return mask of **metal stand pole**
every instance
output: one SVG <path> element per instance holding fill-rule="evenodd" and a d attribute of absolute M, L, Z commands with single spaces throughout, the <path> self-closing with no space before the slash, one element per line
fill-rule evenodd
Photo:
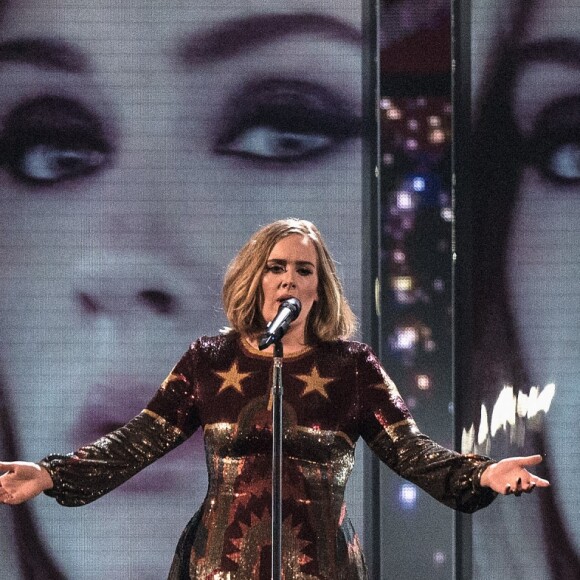
<path fill-rule="evenodd" d="M 281 339 L 274 343 L 272 395 L 272 427 L 273 431 L 272 454 L 272 580 L 281 580 L 282 576 L 282 460 L 282 421 L 283 417 L 282 408 L 283 389 L 282 384 L 282 369 L 283 349 Z"/>

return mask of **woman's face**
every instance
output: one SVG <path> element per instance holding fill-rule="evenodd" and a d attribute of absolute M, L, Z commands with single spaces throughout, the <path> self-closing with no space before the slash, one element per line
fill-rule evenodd
<path fill-rule="evenodd" d="M 68 452 L 121 424 L 143 408 L 153 392 L 192 339 L 202 333 L 214 334 L 223 322 L 219 301 L 224 268 L 248 234 L 267 222 L 292 215 L 314 220 L 355 282 L 360 273 L 361 166 L 359 132 L 361 109 L 360 5 L 346 0 L 270 0 L 250 3 L 161 1 L 134 3 L 95 0 L 85 3 L 50 0 L 13 0 L 4 3 L 0 31 L 0 333 L 3 373 L 8 389 L 22 459 L 35 460 L 51 452 Z M 180 530 L 205 493 L 206 480 L 193 463 L 204 461 L 196 446 L 185 453 L 181 449 L 90 509 L 66 510 L 43 498 L 33 503 L 42 534 L 69 577 L 120 577 L 158 578 L 166 573 Z"/>
<path fill-rule="evenodd" d="M 282 303 L 289 298 L 297 298 L 301 304 L 301 310 L 299 316 L 291 325 L 286 336 L 294 335 L 301 344 L 304 340 L 305 324 L 309 313 L 314 303 L 318 298 L 318 261 L 316 249 L 311 239 L 307 236 L 293 234 L 282 239 L 276 243 L 268 257 L 261 285 L 263 300 L 262 315 L 265 321 L 271 321 L 275 318 Z"/>
<path fill-rule="evenodd" d="M 536 158 L 523 171 L 508 252 L 507 272 L 518 332 L 532 385 L 544 386 L 552 381 L 556 386 L 556 394 L 547 418 L 547 454 L 558 505 L 562 507 L 564 519 L 576 546 L 580 551 L 580 518 L 578 514 L 578 498 L 580 494 L 580 398 L 578 390 L 580 373 L 580 34 L 578 27 L 578 10 L 573 2 L 540 2 L 524 40 L 527 45 L 536 44 L 519 70 L 514 97 L 515 118 L 522 134 L 528 141 Z"/>

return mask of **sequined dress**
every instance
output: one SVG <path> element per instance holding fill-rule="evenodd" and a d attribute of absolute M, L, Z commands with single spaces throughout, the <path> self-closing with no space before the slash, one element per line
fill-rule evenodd
<path fill-rule="evenodd" d="M 186 527 L 179 542 L 169 576 L 169 580 L 200 579 L 263 580 L 271 578 L 271 408 L 272 356 L 254 350 L 235 333 L 222 336 L 202 338 L 193 343 L 144 410 L 125 426 L 70 455 L 51 455 L 39 462 L 51 473 L 55 487 L 45 492 L 67 507 L 83 505 L 100 497 L 185 440 L 199 427 L 203 428 L 209 476 L 208 492 L 204 503 Z M 360 580 L 368 578 L 361 548 L 347 516 L 344 501 L 345 486 L 354 463 L 354 446 L 361 436 L 382 461 L 446 505 L 469 513 L 489 504 L 496 494 L 479 486 L 479 475 L 490 462 L 486 457 L 461 455 L 440 446 L 419 432 L 398 391 L 369 347 L 357 342 L 337 341 L 320 344 L 284 358 L 282 543 L 284 579 Z"/>

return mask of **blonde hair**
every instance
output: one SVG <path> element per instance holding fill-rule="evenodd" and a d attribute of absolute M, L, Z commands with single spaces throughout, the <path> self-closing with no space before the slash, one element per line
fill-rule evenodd
<path fill-rule="evenodd" d="M 314 303 L 306 322 L 305 339 L 307 343 L 333 340 L 350 337 L 356 329 L 356 318 L 346 300 L 340 280 L 337 274 L 334 261 L 320 233 L 314 224 L 306 220 L 290 218 L 276 221 L 263 227 L 255 233 L 241 249 L 229 265 L 225 275 L 222 296 L 225 313 L 233 330 L 245 335 L 253 336 L 263 331 L 266 323 L 262 316 L 263 296 L 261 286 L 262 277 L 269 255 L 276 244 L 285 237 L 296 234 L 308 237 L 312 242 L 316 250 L 318 261 L 318 300 Z"/>

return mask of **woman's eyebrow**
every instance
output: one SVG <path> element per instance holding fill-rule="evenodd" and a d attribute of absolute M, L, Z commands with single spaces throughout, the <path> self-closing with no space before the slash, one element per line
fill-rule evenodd
<path fill-rule="evenodd" d="M 339 39 L 354 44 L 360 44 L 362 39 L 361 32 L 353 26 L 341 20 L 328 15 L 313 13 L 295 13 L 291 14 L 279 14 L 257 15 L 227 20 L 209 30 L 193 34 L 180 51 L 181 60 L 190 65 L 204 63 L 231 57 L 240 52 L 268 44 L 290 35 L 305 34 L 323 34 L 327 37 Z M 89 66 L 88 60 L 78 49 L 63 41 L 39 38 L 23 38 L 0 43 L 0 63 L 17 62 L 31 65 L 45 69 L 56 69 L 74 73 L 88 72 Z"/>
<path fill-rule="evenodd" d="M 280 259 L 276 258 L 272 258 L 267 261 L 267 265 L 271 263 L 285 265 L 289 263 L 293 263 L 298 266 L 306 266 L 306 265 L 310 266 L 315 267 L 315 264 L 307 260 L 297 260 L 293 262 L 293 261 L 281 258 Z"/>
<path fill-rule="evenodd" d="M 535 62 L 543 62 L 575 66 L 580 68 L 580 42 L 573 39 L 565 38 L 556 38 L 552 39 L 536 41 L 525 44 L 515 51 L 516 62 L 521 66 L 525 66 Z"/>
<path fill-rule="evenodd" d="M 14 62 L 27 64 L 44 69 L 55 69 L 75 73 L 81 73 L 89 71 L 89 65 L 85 56 L 77 49 L 63 41 L 39 38 L 21 38 L 0 43 L 0 64 L 8 62 Z"/>
<path fill-rule="evenodd" d="M 361 31 L 344 21 L 325 14 L 303 12 L 305 13 L 293 13 L 254 15 L 233 19 L 228 19 L 205 31 L 193 34 L 180 52 L 182 61 L 188 65 L 201 64 L 232 57 L 239 53 L 278 41 L 287 36 L 302 34 L 321 35 L 359 45 L 362 40 Z"/>

